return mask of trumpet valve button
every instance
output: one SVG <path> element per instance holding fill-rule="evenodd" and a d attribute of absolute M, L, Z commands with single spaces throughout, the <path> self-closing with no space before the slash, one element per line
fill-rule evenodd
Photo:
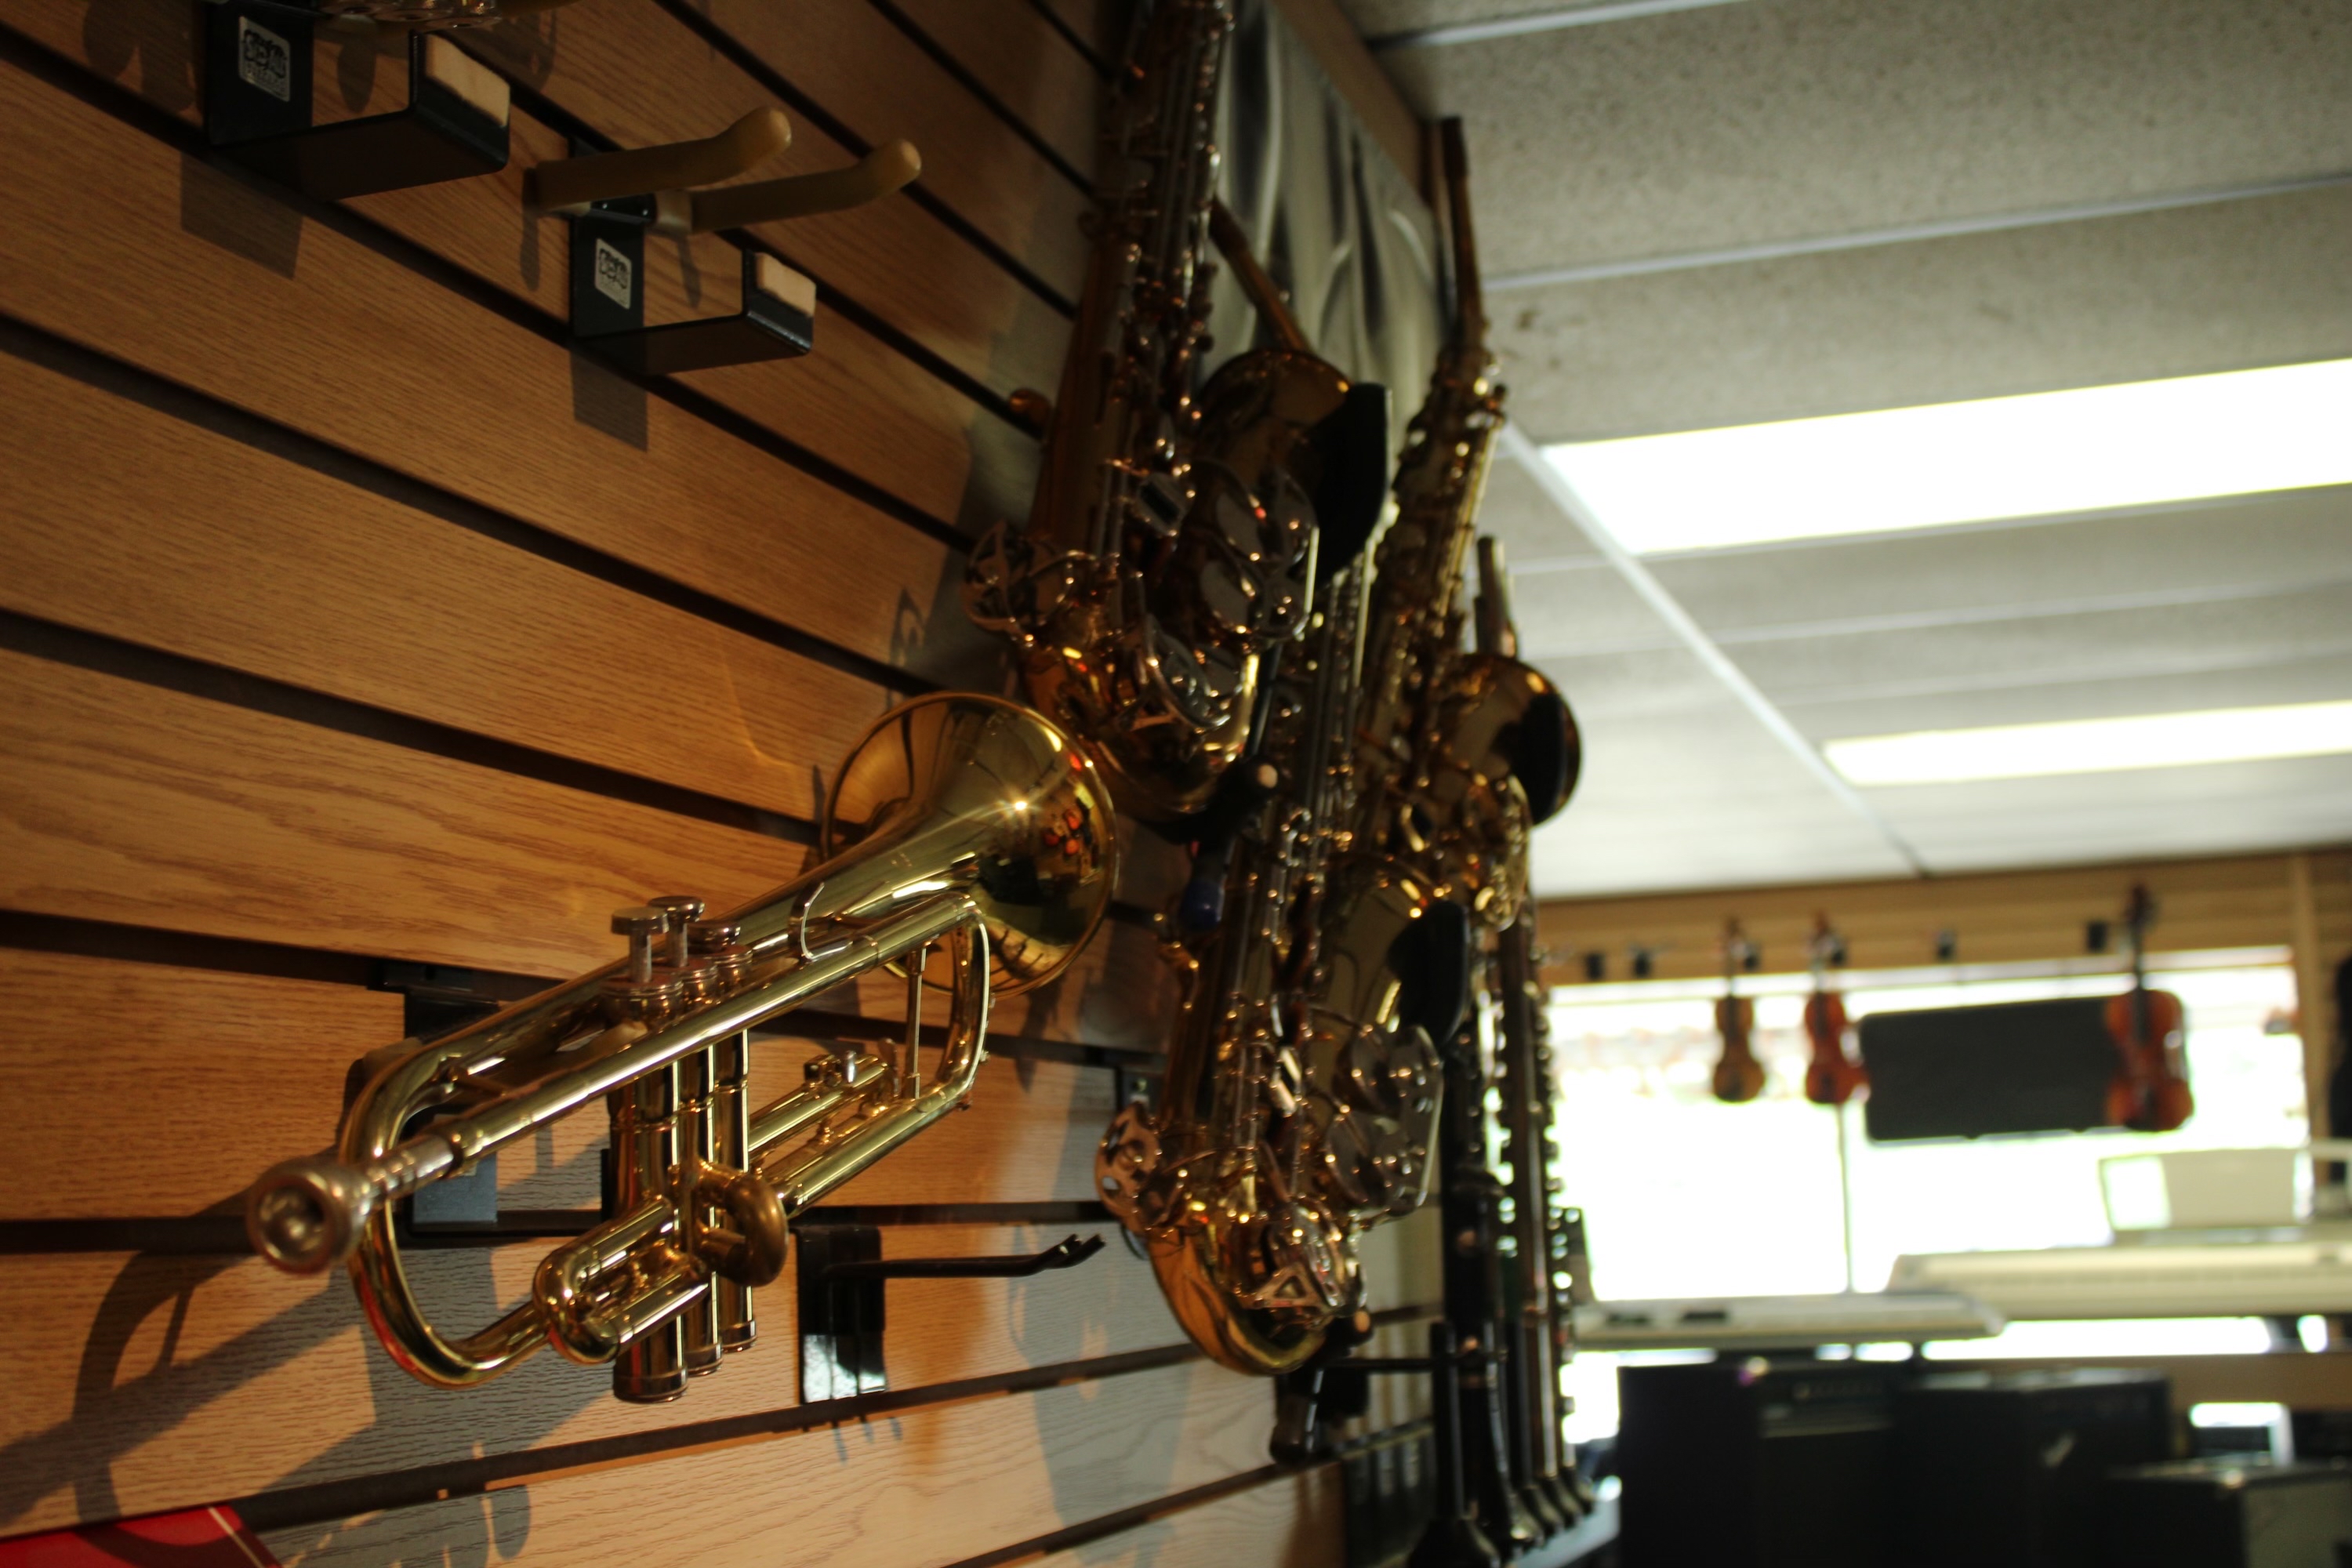
<path fill-rule="evenodd" d="M 629 940 L 628 978 L 640 986 L 652 981 L 653 941 L 669 929 L 671 918 L 668 911 L 652 905 L 628 906 L 615 910 L 611 919 L 611 931 Z"/>
<path fill-rule="evenodd" d="M 702 916 L 706 909 L 705 900 L 688 895 L 666 895 L 650 900 L 649 906 L 661 910 L 669 918 L 664 931 L 668 940 L 663 961 L 674 967 L 684 967 L 688 952 L 690 929 Z"/>

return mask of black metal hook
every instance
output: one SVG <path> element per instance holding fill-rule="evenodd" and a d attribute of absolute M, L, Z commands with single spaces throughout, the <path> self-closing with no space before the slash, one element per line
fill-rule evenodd
<path fill-rule="evenodd" d="M 826 1282 L 919 1278 L 1027 1278 L 1047 1270 L 1075 1267 L 1101 1249 L 1105 1242 L 1100 1235 L 1082 1238 L 1074 1233 L 1057 1245 L 1034 1255 L 862 1260 L 834 1263 L 824 1267 L 820 1275 Z"/>

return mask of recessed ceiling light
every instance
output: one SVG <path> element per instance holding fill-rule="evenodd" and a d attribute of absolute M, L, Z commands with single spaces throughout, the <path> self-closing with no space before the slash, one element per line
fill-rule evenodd
<path fill-rule="evenodd" d="M 2352 439 L 2345 421 L 2352 405 L 2352 359 L 2168 380 L 1546 447 L 1547 456 L 1612 533 L 1634 553 L 1706 549 L 1773 541 L 1921 529 L 1969 521 L 2095 511 L 2189 500 L 2352 482 Z"/>
<path fill-rule="evenodd" d="M 2352 752 L 2352 701 L 2327 702 L 2038 723 L 1832 740 L 1822 748 L 1830 763 L 1851 783 L 1864 786 L 1944 784 L 2324 755 Z"/>

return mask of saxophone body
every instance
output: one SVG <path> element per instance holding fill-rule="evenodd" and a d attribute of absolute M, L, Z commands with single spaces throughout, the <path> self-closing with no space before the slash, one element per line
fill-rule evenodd
<path fill-rule="evenodd" d="M 1030 700 L 1089 743 L 1128 813 L 1154 825 L 1178 822 L 1202 810 L 1264 731 L 1270 661 L 1303 631 L 1315 601 L 1319 537 L 1345 512 L 1347 532 L 1359 543 L 1379 512 L 1379 479 L 1364 484 L 1365 462 L 1382 468 L 1381 421 L 1365 416 L 1369 393 L 1308 350 L 1276 298 L 1263 301 L 1283 342 L 1237 355 L 1195 389 L 1207 336 L 1217 151 L 1211 139 L 1219 77 L 1233 21 L 1231 0 L 1160 0 L 1141 20 L 1132 65 L 1113 89 L 1103 141 L 1090 266 L 1065 369 L 1047 424 L 1041 480 L 1026 526 L 1002 523 L 976 548 L 964 591 L 974 621 L 1014 642 Z M 1353 550 L 1323 550 L 1327 575 Z"/>
<path fill-rule="evenodd" d="M 1411 1212 L 1426 1199 L 1442 1109 L 1444 1058 L 1464 1017 L 1475 954 L 1517 918 L 1525 902 L 1528 830 L 1561 805 L 1575 781 L 1577 742 L 1566 702 L 1508 647 L 1497 556 L 1486 553 L 1487 637 L 1465 650 L 1459 600 L 1501 396 L 1485 343 L 1465 207 L 1456 201 L 1456 238 L 1465 286 L 1455 342 L 1440 361 L 1393 487 L 1398 511 L 1373 560 L 1338 574 L 1271 683 L 1255 787 L 1225 867 L 1224 921 L 1192 931 L 1169 921 L 1169 950 L 1191 979 L 1159 1105 L 1123 1110 L 1105 1139 L 1097 1169 L 1106 1205 L 1146 1242 L 1174 1312 L 1208 1354 L 1241 1371 L 1287 1375 L 1344 1351 L 1370 1332 L 1357 1240 L 1368 1227 Z M 1458 139 L 1449 160 L 1460 187 Z"/>

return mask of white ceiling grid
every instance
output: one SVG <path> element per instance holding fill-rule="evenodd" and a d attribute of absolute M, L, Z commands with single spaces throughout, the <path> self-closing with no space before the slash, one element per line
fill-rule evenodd
<path fill-rule="evenodd" d="M 1753 0 L 1643 11 L 1615 1 L 1586 8 L 1614 19 L 1481 41 L 1386 48 L 1380 58 L 1422 113 L 1465 118 L 1491 307 L 1517 428 L 1539 443 L 1715 426 L 2352 356 L 2352 0 Z M 1529 474 L 1501 464 L 1482 521 L 1507 542 L 1528 654 L 1562 683 L 1587 730 L 1588 774 L 1573 807 L 1538 838 L 1538 888 L 1559 895 L 1904 874 L 1906 849 L 1937 872 L 2281 847 L 2352 837 L 2352 759 L 2326 758 L 1864 791 L 1859 811 L 1825 781 L 1815 747 L 1838 736 L 2352 698 L 2352 486 L 2063 519 L 1644 557 L 1658 604 L 1635 590 Z M 1342 0 L 1368 37 L 1575 9 L 1553 0 Z M 2284 186 L 2299 189 L 2100 216 L 2115 205 Z M 1994 220 L 2012 226 L 1885 243 L 1879 231 Z M 1511 275 L 1638 267 L 1632 274 L 1511 288 Z M 1805 253 L 1695 265 L 1706 253 L 1779 246 Z"/>

